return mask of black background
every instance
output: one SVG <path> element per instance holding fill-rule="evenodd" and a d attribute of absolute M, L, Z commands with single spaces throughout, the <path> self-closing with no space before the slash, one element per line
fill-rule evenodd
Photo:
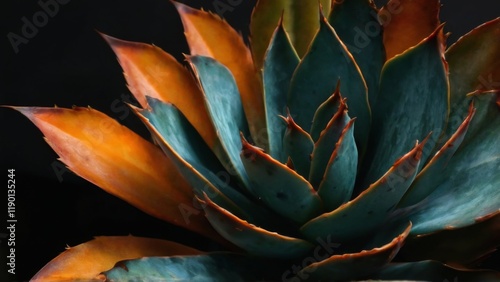
<path fill-rule="evenodd" d="M 95 30 L 126 40 L 153 43 L 182 61 L 182 53 L 189 53 L 183 34 L 181 22 L 172 4 L 166 0 L 123 1 L 70 0 L 67 4 L 59 5 L 59 11 L 25 44 L 21 44 L 16 54 L 6 35 L 11 32 L 22 36 L 23 16 L 32 21 L 33 15 L 42 9 L 35 1 L 6 0 L 2 2 L 0 18 L 1 24 L 0 105 L 49 106 L 69 107 L 89 105 L 113 117 L 147 138 L 146 130 L 131 113 L 113 111 L 113 106 L 124 100 L 134 101 L 125 84 L 121 69 L 112 51 Z M 96 235 L 132 235 L 166 238 L 203 248 L 203 239 L 148 216 L 124 202 L 106 193 L 69 172 L 55 172 L 54 167 L 61 169 L 63 165 L 56 161 L 57 156 L 44 141 L 40 132 L 29 120 L 13 110 L 0 108 L 0 172 L 6 180 L 8 167 L 16 169 L 16 216 L 18 220 L 16 231 L 16 278 L 8 277 L 9 281 L 24 281 L 32 277 L 37 270 L 63 250 L 66 245 L 72 246 L 89 240 Z M 441 20 L 446 23 L 445 30 L 451 32 L 449 43 L 476 26 L 500 15 L 498 0 L 442 0 Z M 223 14 L 227 21 L 244 35 L 248 33 L 247 25 L 255 0 L 244 0 L 239 4 Z M 202 4 L 207 10 L 213 10 L 217 2 L 234 3 L 239 1 L 216 0 L 210 1 L 186 1 L 182 2 L 198 8 Z M 1 237 L 0 280 L 5 281 L 5 241 Z"/>

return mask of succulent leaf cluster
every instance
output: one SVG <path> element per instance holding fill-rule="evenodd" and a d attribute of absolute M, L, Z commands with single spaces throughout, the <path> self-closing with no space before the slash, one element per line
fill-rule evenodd
<path fill-rule="evenodd" d="M 420 280 L 438 281 L 460 279 L 479 281 L 500 281 L 500 273 L 473 267 L 500 244 L 500 91 L 481 84 L 477 77 L 500 79 L 500 18 L 482 24 L 450 46 L 439 19 L 439 0 L 393 0 L 379 10 L 371 0 L 318 1 L 258 0 L 251 16 L 249 44 L 219 16 L 173 1 L 182 21 L 190 51 L 182 63 L 156 46 L 102 35 L 117 55 L 129 88 L 141 106 L 129 106 L 152 134 L 149 141 L 94 108 L 72 108 L 12 107 L 28 117 L 43 133 L 48 143 L 74 173 L 151 215 L 200 234 L 221 246 L 221 251 L 207 252 L 165 240 L 139 237 L 101 237 L 66 250 L 37 273 L 32 281 L 87 279 L 114 281 L 149 281 L 192 280 L 196 281 L 281 280 L 285 281 Z"/>

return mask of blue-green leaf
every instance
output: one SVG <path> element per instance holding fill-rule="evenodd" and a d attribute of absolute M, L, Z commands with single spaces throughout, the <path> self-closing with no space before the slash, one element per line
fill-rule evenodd
<path fill-rule="evenodd" d="M 154 126 L 165 140 L 177 154 L 196 169 L 203 167 L 209 168 L 216 172 L 224 171 L 224 168 L 193 126 L 189 122 L 185 116 L 172 104 L 163 102 L 155 98 L 146 96 L 146 100 L 148 104 L 148 108 L 144 110 L 133 108 L 135 110 L 149 121 L 150 124 Z"/>
<path fill-rule="evenodd" d="M 294 170 L 303 177 L 307 177 L 309 174 L 311 163 L 311 156 L 314 147 L 314 143 L 310 135 L 294 122 L 293 118 L 288 114 L 287 118 L 284 119 L 287 125 L 286 130 L 283 137 L 283 147 L 285 155 L 289 157 L 293 164 Z"/>
<path fill-rule="evenodd" d="M 425 261 L 397 263 L 390 264 L 380 270 L 378 273 L 371 276 L 372 279 L 382 279 L 392 281 L 397 280 L 426 281 L 471 281 L 492 282 L 499 281 L 500 275 L 498 272 L 485 270 L 478 270 L 458 269 L 441 263 L 436 261 L 426 260 Z"/>
<path fill-rule="evenodd" d="M 364 148 L 367 141 L 370 125 L 371 116 L 367 94 L 367 87 L 359 68 L 353 58 L 326 19 L 322 15 L 320 23 L 320 28 L 304 58 L 303 58 L 293 76 L 288 101 L 290 111 L 299 126 L 306 129 L 311 128 L 314 115 L 319 106 L 330 97 L 335 90 L 338 80 L 342 81 L 340 91 L 348 100 L 351 115 L 357 118 L 355 135 L 358 147 Z"/>
<path fill-rule="evenodd" d="M 500 76 L 498 69 L 500 65 L 500 42 L 498 39 L 500 36 L 500 17 L 479 26 L 460 38 L 457 42 L 450 46 L 446 52 L 446 59 L 449 64 L 450 78 L 450 91 L 451 109 L 463 108 L 467 103 L 466 95 L 476 90 L 488 90 L 497 89 L 500 87 L 498 79 Z M 459 125 L 458 121 L 452 130 L 456 129 Z"/>
<path fill-rule="evenodd" d="M 443 62 L 442 43 L 442 26 L 431 35 L 416 46 L 395 57 L 387 62 L 382 71 L 379 98 L 378 96 L 376 106 L 373 110 L 374 119 L 370 142 L 369 153 L 366 165 L 368 170 L 363 180 L 363 188 L 377 179 L 386 171 L 393 162 L 407 150 L 407 146 L 431 132 L 435 133 L 427 143 L 427 148 L 423 152 L 421 166 L 427 160 L 441 132 L 444 128 L 448 113 L 448 82 L 446 70 Z"/>
<path fill-rule="evenodd" d="M 466 95 L 478 90 L 481 91 L 500 89 L 500 42 L 498 39 L 500 36 L 500 18 L 496 18 L 473 29 L 448 48 L 446 52 L 446 59 L 449 65 L 450 91 L 450 118 L 444 135 L 441 141 L 443 143 L 453 134 L 467 114 L 466 108 L 470 100 Z"/>
<path fill-rule="evenodd" d="M 365 250 L 357 253 L 350 253 L 339 255 L 334 255 L 322 261 L 313 263 L 301 270 L 297 276 L 303 278 L 305 277 L 314 281 L 321 281 L 326 278 L 333 281 L 343 281 L 356 279 L 366 277 L 375 272 L 390 262 L 396 255 L 402 246 L 410 231 L 411 227 L 411 223 L 406 225 L 404 230 L 390 239 L 391 241 L 369 250 Z"/>
<path fill-rule="evenodd" d="M 233 213 L 253 223 L 266 225 L 276 223 L 277 219 L 268 215 L 269 211 L 258 205 L 230 185 L 230 176 L 209 149 L 195 129 L 174 105 L 162 102 L 153 98 L 147 97 L 149 110 L 142 110 L 133 108 L 146 125 L 157 139 L 158 143 L 167 156 L 172 159 L 184 177 L 190 184 L 195 194 L 201 198 L 205 192 L 218 204 L 229 210 Z"/>
<path fill-rule="evenodd" d="M 320 136 L 322 131 L 326 128 L 329 122 L 338 110 L 338 109 L 341 104 L 342 99 L 340 91 L 340 80 L 339 80 L 336 87 L 335 92 L 324 102 L 319 106 L 314 115 L 310 133 L 311 137 L 314 141 L 318 140 Z"/>
<path fill-rule="evenodd" d="M 301 256 L 306 254 L 312 249 L 313 245 L 307 241 L 300 239 L 282 235 L 260 228 L 241 219 L 216 204 L 205 195 L 204 199 L 200 201 L 205 212 L 207 218 L 211 224 L 218 233 L 229 241 L 251 254 L 259 256 L 278 258 L 292 258 Z"/>
<path fill-rule="evenodd" d="M 452 228 L 429 234 L 418 236 L 414 236 L 408 239 L 400 253 L 400 258 L 407 261 L 414 261 L 430 259 L 461 265 L 474 265 L 483 260 L 490 254 L 496 251 L 500 243 L 500 211 L 490 216 L 487 216 L 478 220 L 475 224 L 466 227 L 458 228 Z"/>
<path fill-rule="evenodd" d="M 209 195 L 220 205 L 238 215 L 247 218 L 247 214 L 242 211 L 239 206 L 246 207 L 247 211 L 251 207 L 246 198 L 227 184 L 222 182 L 213 172 L 207 169 L 207 165 L 213 165 L 214 169 L 220 168 L 220 172 L 225 172 L 220 164 L 217 164 L 216 159 L 193 127 L 177 108 L 171 104 L 164 103 L 154 98 L 147 97 L 147 101 L 149 106 L 149 110 L 142 110 L 134 107 L 132 108 L 138 115 L 151 132 L 166 155 L 171 159 L 192 188 L 194 195 L 202 196 L 204 192 Z M 240 205 L 236 205 L 228 196 L 237 201 Z"/>
<path fill-rule="evenodd" d="M 469 128 L 467 133 L 462 143 L 462 147 L 466 147 L 470 143 L 475 142 L 477 135 L 482 133 L 485 128 L 490 126 L 492 121 L 495 121 L 498 117 L 498 107 L 500 107 L 500 90 L 491 90 L 483 91 L 479 90 L 471 93 L 467 96 L 469 103 L 475 103 L 477 109 L 473 119 L 471 120 Z"/>
<path fill-rule="evenodd" d="M 213 253 L 213 254 L 189 256 L 153 257 L 148 257 L 132 260 L 128 260 L 120 262 L 112 269 L 104 272 L 102 276 L 108 281 L 112 282 L 125 281 L 144 282 L 155 281 L 258 281 L 269 279 L 269 272 L 272 272 L 269 262 L 261 261 L 238 254 L 226 253 Z"/>
<path fill-rule="evenodd" d="M 313 239 L 319 237 L 323 238 L 330 236 L 336 241 L 341 243 L 349 241 L 365 235 L 369 232 L 380 226 L 389 216 L 408 188 L 415 177 L 420 160 L 425 141 L 416 145 L 412 150 L 397 161 L 389 170 L 386 174 L 352 201 L 346 203 L 335 210 L 313 219 L 300 228 L 302 232 L 307 238 Z"/>
<path fill-rule="evenodd" d="M 353 133 L 354 127 L 354 119 L 351 119 L 350 121 L 344 129 L 338 141 L 327 165 L 324 177 L 319 186 L 318 193 L 324 204 L 327 211 L 332 211 L 349 200 L 351 197 L 355 182 L 357 173 L 358 155 Z"/>
<path fill-rule="evenodd" d="M 461 144 L 467 132 L 470 123 L 475 112 L 472 103 L 469 108 L 469 114 L 458 129 L 426 165 L 418 175 L 399 204 L 397 205 L 400 207 L 404 207 L 416 204 L 421 201 L 430 194 L 439 182 L 447 177 L 443 174 L 443 170 L 450 160 Z"/>
<path fill-rule="evenodd" d="M 270 209 L 298 224 L 302 224 L 321 213 L 323 206 L 319 197 L 311 185 L 302 177 L 294 171 L 285 165 L 275 160 L 263 152 L 258 148 L 253 146 L 242 140 L 243 144 L 243 148 L 241 152 L 241 158 L 249 176 L 252 190 Z"/>
<path fill-rule="evenodd" d="M 469 130 L 466 137 L 472 134 L 470 142 L 464 141 L 446 167 L 442 172 L 443 177 L 436 182 L 434 192 L 428 196 L 426 200 L 411 209 L 408 218 L 415 224 L 411 234 L 424 234 L 450 228 L 457 228 L 474 224 L 478 219 L 500 211 L 500 194 L 498 190 L 500 183 L 500 127 L 499 93 L 483 93 L 473 101 L 477 110 L 474 118 L 469 126 Z"/>
<path fill-rule="evenodd" d="M 239 156 L 241 146 L 240 131 L 248 137 L 248 128 L 237 85 L 230 71 L 224 66 L 212 58 L 201 56 L 192 56 L 187 58 L 188 62 L 192 65 L 203 92 L 207 109 L 214 125 L 223 148 L 229 160 L 221 160 L 222 163 L 229 172 L 238 176 L 245 187 L 248 187 L 248 177 Z"/>
<path fill-rule="evenodd" d="M 314 145 L 311 161 L 311 168 L 309 176 L 309 181 L 313 187 L 318 188 L 324 176 L 329 161 L 335 148 L 335 144 L 339 141 L 341 135 L 344 129 L 350 121 L 350 119 L 347 113 L 347 106 L 344 101 L 342 101 L 335 115 L 331 119 L 326 127 L 322 132 L 318 140 Z"/>
<path fill-rule="evenodd" d="M 293 73 L 299 62 L 299 59 L 283 27 L 282 19 L 275 31 L 265 57 L 263 71 L 264 93 L 266 116 L 270 155 L 276 159 L 283 163 L 287 160 L 287 156 L 283 153 L 283 135 L 285 130 L 285 126 L 279 116 L 285 114 L 287 99 L 290 83 Z"/>
<path fill-rule="evenodd" d="M 385 50 L 383 44 L 382 27 L 379 23 L 377 14 L 378 12 L 372 0 L 351 0 L 347 1 L 333 1 L 332 11 L 329 16 L 329 22 L 335 30 L 340 38 L 345 44 L 359 66 L 364 77 L 368 88 L 368 95 L 371 108 L 375 105 L 376 98 L 378 94 L 378 89 L 381 70 L 385 60 Z"/>

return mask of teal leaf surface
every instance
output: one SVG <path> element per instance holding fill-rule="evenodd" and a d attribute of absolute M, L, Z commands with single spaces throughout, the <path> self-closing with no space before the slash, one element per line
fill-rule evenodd
<path fill-rule="evenodd" d="M 381 279 L 385 281 L 403 280 L 420 281 L 471 281 L 492 282 L 499 281 L 500 277 L 500 273 L 486 270 L 478 270 L 458 269 L 441 263 L 436 261 L 427 260 L 426 261 L 399 263 L 390 264 L 381 269 L 377 274 L 372 275 L 372 279 Z"/>
<path fill-rule="evenodd" d="M 212 58 L 201 56 L 193 56 L 186 58 L 192 66 L 203 92 L 207 108 L 221 143 L 229 159 L 220 161 L 230 173 L 237 175 L 245 187 L 248 187 L 248 177 L 239 156 L 241 145 L 240 132 L 248 136 L 248 128 L 238 88 L 234 79 L 230 71 L 224 66 Z"/>
<path fill-rule="evenodd" d="M 268 274 L 272 271 L 270 266 L 263 261 L 259 261 L 242 255 L 227 253 L 213 253 L 213 254 L 189 256 L 155 257 L 148 257 L 132 260 L 128 260 L 120 262 L 112 269 L 104 272 L 102 275 L 108 282 L 129 281 L 139 282 L 154 281 L 255 281 L 259 281 L 269 279 Z M 277 275 L 273 273 L 272 276 Z"/>
<path fill-rule="evenodd" d="M 318 193 L 324 204 L 327 211 L 332 211 L 349 200 L 351 197 L 353 191 L 357 173 L 358 155 L 353 133 L 354 129 L 354 119 L 351 119 L 344 129 L 338 141 L 327 165 L 324 177 L 319 186 Z"/>
<path fill-rule="evenodd" d="M 448 163 L 461 144 L 467 132 L 470 123 L 474 115 L 475 111 L 471 102 L 468 115 L 457 130 L 451 137 L 425 166 L 416 178 L 401 201 L 398 205 L 400 207 L 404 207 L 416 204 L 431 194 L 437 183 L 444 180 L 447 176 L 442 172 Z"/>
<path fill-rule="evenodd" d="M 225 170 L 194 128 L 177 108 L 173 105 L 153 98 L 147 97 L 149 108 L 145 110 L 133 108 L 146 125 L 157 139 L 158 143 L 167 156 L 172 159 L 184 177 L 190 184 L 194 192 L 198 197 L 202 197 L 204 193 L 208 194 L 215 202 L 234 213 L 248 220 L 258 223 L 272 222 L 274 218 L 267 215 L 269 211 L 258 205 L 243 194 L 231 186 L 229 174 Z"/>
<path fill-rule="evenodd" d="M 200 196 L 207 193 L 222 206 L 243 217 L 246 217 L 242 210 L 214 185 L 217 176 L 207 169 L 204 166 L 195 152 L 191 150 L 191 146 L 197 144 L 202 146 L 204 142 L 198 143 L 201 138 L 180 111 L 171 104 L 167 104 L 152 98 L 148 98 L 148 102 L 150 106 L 150 111 L 137 108 L 132 108 L 150 131 L 163 151 L 173 162 L 181 174 L 188 182 L 192 188 L 194 195 Z M 235 197 L 244 199 L 244 196 L 235 191 L 224 191 Z M 184 147 L 178 152 L 174 149 L 180 146 L 182 143 Z M 226 190 L 227 186 L 218 185 Z M 188 135 L 191 139 L 187 140 Z"/>
<path fill-rule="evenodd" d="M 369 275 L 377 271 L 391 261 L 396 255 L 402 246 L 409 233 L 411 228 L 411 224 L 407 224 L 405 230 L 391 238 L 389 242 L 369 250 L 365 250 L 357 253 L 350 253 L 339 255 L 334 255 L 326 259 L 319 262 L 313 263 L 300 271 L 297 276 L 301 278 L 306 277 L 312 281 L 322 281 L 327 277 L 329 281 L 348 281 L 365 277 L 370 277 Z"/>
<path fill-rule="evenodd" d="M 500 182 L 500 122 L 499 93 L 483 93 L 474 99 L 474 104 L 477 110 L 473 120 L 469 126 L 469 130 L 466 136 L 472 135 L 470 142 L 464 141 L 442 173 L 444 177 L 441 182 L 436 182 L 434 192 L 410 211 L 410 215 L 406 217 L 414 223 L 412 235 L 425 234 L 450 228 L 457 228 L 471 225 L 481 218 L 500 211 L 500 195 L 499 190 Z"/>
<path fill-rule="evenodd" d="M 332 11 L 329 16 L 329 22 L 355 59 L 360 68 L 366 82 L 368 89 L 369 102 L 372 108 L 375 104 L 378 90 L 380 75 L 385 59 L 385 49 L 383 45 L 383 37 L 382 35 L 383 29 L 378 20 L 378 12 L 372 0 L 350 0 L 348 1 L 333 1 Z"/>
<path fill-rule="evenodd" d="M 284 120 L 287 125 L 286 130 L 283 137 L 283 147 L 285 155 L 289 157 L 293 163 L 294 170 L 299 174 L 305 178 L 309 175 L 311 163 L 311 156 L 314 147 L 314 143 L 310 135 L 294 122 L 293 118 L 289 114 Z"/>
<path fill-rule="evenodd" d="M 369 153 L 367 161 L 368 170 L 363 179 L 362 189 L 381 176 L 399 156 L 405 153 L 409 145 L 432 132 L 433 136 L 428 141 L 422 156 L 421 166 L 425 163 L 435 145 L 440 134 L 443 130 L 448 116 L 448 82 L 446 70 L 443 59 L 442 44 L 442 27 L 439 27 L 434 33 L 414 47 L 409 49 L 400 55 L 393 58 L 386 63 L 382 71 L 379 96 L 374 111 L 374 121 L 371 134 Z"/>
<path fill-rule="evenodd" d="M 318 140 L 322 132 L 327 126 L 332 117 L 334 116 L 342 102 L 342 99 L 340 91 L 340 79 L 337 84 L 335 92 L 324 102 L 319 106 L 314 115 L 312 126 L 310 132 L 311 137 L 314 141 Z"/>
<path fill-rule="evenodd" d="M 251 181 L 251 189 L 270 209 L 298 224 L 302 224 L 321 213 L 323 208 L 321 200 L 311 185 L 301 176 L 285 165 L 275 160 L 258 148 L 251 145 L 243 139 L 243 148 L 241 152 L 241 158 Z"/>
<path fill-rule="evenodd" d="M 205 196 L 204 200 L 200 201 L 205 212 L 207 218 L 211 224 L 218 233 L 229 241 L 253 255 L 259 256 L 288 259 L 298 257 L 306 254 L 312 249 L 313 245 L 307 241 L 300 239 L 282 235 L 264 229 L 242 220 L 228 211 L 222 208 Z"/>
<path fill-rule="evenodd" d="M 325 238 L 330 236 L 336 241 L 342 243 L 354 240 L 359 237 L 364 236 L 378 227 L 387 219 L 410 185 L 416 174 L 425 142 L 425 139 L 421 144 L 417 144 L 413 149 L 398 160 L 389 170 L 386 174 L 353 200 L 344 204 L 335 210 L 324 214 L 311 220 L 301 227 L 301 231 L 307 238 L 312 239 L 318 237 Z"/>
<path fill-rule="evenodd" d="M 278 27 L 275 31 L 265 57 L 263 69 L 263 74 L 264 94 L 266 115 L 267 127 L 269 139 L 269 152 L 272 157 L 283 163 L 287 160 L 287 156 L 283 153 L 283 135 L 286 128 L 279 116 L 285 115 L 287 99 L 290 83 L 293 73 L 299 62 L 299 58 L 294 49 L 286 33 L 283 28 L 283 24 L 281 20 Z"/>
<path fill-rule="evenodd" d="M 371 119 L 370 108 L 368 104 L 367 87 L 360 70 L 353 58 L 325 18 L 321 15 L 320 28 L 307 52 L 294 73 L 288 98 L 288 104 L 291 113 L 298 125 L 307 130 L 311 127 L 314 115 L 319 106 L 333 94 L 336 88 L 338 80 L 342 81 L 340 91 L 348 100 L 351 115 L 357 118 L 355 136 L 359 148 L 364 148 L 367 142 Z"/>
<path fill-rule="evenodd" d="M 326 128 L 322 131 L 318 141 L 314 144 L 314 148 L 311 159 L 311 168 L 309 176 L 309 181 L 313 187 L 318 188 L 324 176 L 329 161 L 335 148 L 336 144 L 339 140 L 343 131 L 350 121 L 350 118 L 347 112 L 347 106 L 343 100 L 336 114 L 331 119 Z"/>

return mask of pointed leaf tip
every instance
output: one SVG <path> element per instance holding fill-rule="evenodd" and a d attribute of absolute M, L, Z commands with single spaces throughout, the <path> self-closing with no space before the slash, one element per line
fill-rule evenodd
<path fill-rule="evenodd" d="M 276 258 L 288 258 L 301 256 L 306 254 L 312 247 L 310 243 L 304 240 L 292 237 L 282 235 L 276 232 L 272 232 L 264 229 L 239 218 L 233 214 L 217 205 L 205 194 L 203 200 L 199 199 L 206 214 L 207 219 L 211 222 L 212 226 L 225 238 L 229 241 L 240 247 L 251 254 L 260 256 Z"/>
<path fill-rule="evenodd" d="M 210 122 L 206 108 L 204 107 L 203 96 L 197 85 L 196 81 L 188 70 L 172 56 L 156 46 L 142 43 L 122 40 L 105 34 L 100 34 L 110 46 L 116 55 L 121 66 L 129 89 L 144 109 L 148 106 L 146 96 L 149 96 L 173 104 L 179 109 L 202 136 L 206 143 L 212 148 L 217 145 L 217 140 L 214 127 Z"/>
<path fill-rule="evenodd" d="M 231 27 L 228 23 L 217 16 L 211 13 L 195 9 L 180 3 L 174 3 L 181 18 L 184 28 L 191 55 L 204 56 L 209 57 L 217 61 L 224 66 L 228 68 L 236 83 L 244 110 L 244 114 L 248 122 L 250 132 L 253 138 L 259 145 L 267 150 L 267 137 L 265 111 L 263 97 L 263 89 L 260 74 L 255 67 L 250 50 L 239 33 Z"/>
<path fill-rule="evenodd" d="M 48 143 L 70 170 L 109 193 L 122 199 L 151 215 L 166 221 L 215 239 L 221 238 L 210 226 L 204 217 L 200 215 L 194 215 L 186 220 L 184 207 L 192 208 L 192 189 L 178 172 L 172 162 L 155 146 L 113 119 L 96 110 L 89 108 L 76 107 L 72 109 L 60 108 L 25 107 L 14 108 L 27 116 L 43 133 Z"/>
<path fill-rule="evenodd" d="M 251 187 L 254 194 L 266 204 L 271 209 L 275 211 L 279 214 L 295 222 L 301 224 L 320 213 L 322 209 L 322 204 L 317 194 L 312 187 L 304 178 L 284 164 L 275 160 L 259 148 L 244 142 L 244 148 L 240 155 L 242 161 L 249 176 Z"/>
<path fill-rule="evenodd" d="M 311 220 L 302 226 L 301 230 L 306 237 L 312 239 L 318 236 L 325 238 L 329 236 L 342 243 L 348 241 L 355 240 L 355 236 L 363 236 L 377 228 L 388 218 L 412 182 L 416 174 L 422 152 L 425 142 L 418 144 L 409 152 L 395 162 L 393 166 L 378 180 L 370 186 L 353 200 L 346 203 L 331 212 L 323 214 Z"/>

